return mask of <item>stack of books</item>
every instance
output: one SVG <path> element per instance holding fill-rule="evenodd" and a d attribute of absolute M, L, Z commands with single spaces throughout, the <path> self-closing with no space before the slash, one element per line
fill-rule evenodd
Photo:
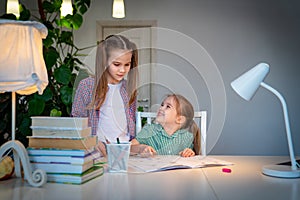
<path fill-rule="evenodd" d="M 94 165 L 94 160 L 98 160 L 101 156 L 99 152 L 93 149 L 97 143 L 97 136 L 91 136 L 91 127 L 88 127 L 88 118 L 56 117 L 32 117 L 32 136 L 28 136 L 29 144 L 27 149 L 30 161 L 34 169 L 43 169 L 47 174 L 47 178 L 48 182 L 66 183 L 75 184 L 81 184 L 103 174 L 103 167 Z"/>

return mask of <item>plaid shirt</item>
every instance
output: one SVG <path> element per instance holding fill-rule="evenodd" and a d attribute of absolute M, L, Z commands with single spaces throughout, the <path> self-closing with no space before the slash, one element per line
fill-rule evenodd
<path fill-rule="evenodd" d="M 76 117 L 88 117 L 89 119 L 89 124 L 92 128 L 92 135 L 97 135 L 97 131 L 100 115 L 100 110 L 93 110 L 95 109 L 90 110 L 86 109 L 86 108 L 91 101 L 92 100 L 92 96 L 94 85 L 94 78 L 89 77 L 85 79 L 81 80 L 76 91 L 76 92 L 73 103 L 72 108 L 71 116 Z M 127 119 L 128 131 L 130 135 L 130 139 L 134 138 L 135 136 L 135 118 L 136 106 L 136 102 L 135 102 L 130 106 L 128 107 L 129 100 L 126 89 L 126 80 L 122 80 L 122 84 L 120 89 L 120 93 L 123 101 L 124 103 L 126 118 Z"/>
<path fill-rule="evenodd" d="M 185 129 L 180 129 L 171 135 L 168 135 L 164 129 L 160 124 L 146 124 L 138 134 L 137 134 L 135 139 L 141 144 L 145 144 L 150 146 L 154 148 L 157 152 L 158 155 L 177 155 L 186 148 L 190 148 L 193 149 L 193 142 L 194 138 L 192 133 L 191 133 Z"/>

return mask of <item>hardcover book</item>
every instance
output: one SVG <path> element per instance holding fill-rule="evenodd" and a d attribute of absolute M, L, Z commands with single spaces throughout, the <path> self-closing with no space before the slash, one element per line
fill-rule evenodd
<path fill-rule="evenodd" d="M 75 164 L 83 164 L 90 161 L 93 161 L 100 158 L 100 152 L 96 150 L 97 151 L 95 151 L 84 156 L 77 156 L 59 155 L 61 156 L 55 155 L 33 155 L 29 154 L 29 159 L 31 162 L 50 163 L 56 163 Z"/>
<path fill-rule="evenodd" d="M 47 181 L 50 182 L 58 183 L 71 184 L 82 184 L 86 182 L 102 175 L 103 175 L 104 171 L 103 167 L 101 166 L 94 166 L 92 167 L 83 173 L 82 174 L 78 174 L 60 173 L 48 173 L 47 176 Z"/>
<path fill-rule="evenodd" d="M 75 129 L 73 128 L 80 129 L 87 128 L 88 126 L 88 118 L 72 117 L 51 117 L 41 116 L 37 116 L 35 117 L 31 117 L 32 121 L 32 126 L 35 127 L 57 127 L 70 128 Z"/>
<path fill-rule="evenodd" d="M 41 169 L 45 171 L 47 173 L 60 173 L 77 174 L 81 174 L 89 169 L 93 166 L 93 161 L 90 161 L 83 164 L 74 164 L 56 163 L 31 163 L 33 169 Z"/>
<path fill-rule="evenodd" d="M 89 149 L 93 147 L 97 144 L 97 136 L 80 137 L 67 137 L 69 138 L 63 137 L 42 137 L 28 136 L 29 140 L 29 142 L 28 147 L 41 148 L 49 148 L 68 149 Z"/>
<path fill-rule="evenodd" d="M 33 156 L 35 155 L 40 156 L 38 155 L 51 156 L 85 156 L 93 152 L 94 150 L 94 148 L 93 147 L 89 149 L 66 149 L 48 148 L 39 148 L 27 147 L 27 150 L 28 154 Z"/>
<path fill-rule="evenodd" d="M 91 135 L 91 127 L 83 128 L 84 129 L 71 128 L 53 127 L 47 127 L 35 126 L 31 126 L 32 132 L 32 136 L 38 137 L 39 136 L 45 137 L 43 136 L 52 137 L 86 137 Z"/>

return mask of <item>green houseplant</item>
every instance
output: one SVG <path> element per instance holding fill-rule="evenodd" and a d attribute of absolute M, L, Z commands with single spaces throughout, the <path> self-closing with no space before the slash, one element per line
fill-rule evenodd
<path fill-rule="evenodd" d="M 72 101 L 72 97 L 75 79 L 82 63 L 78 57 L 82 56 L 79 51 L 84 50 L 77 47 L 74 43 L 74 31 L 80 28 L 83 22 L 83 16 L 87 11 L 90 6 L 90 0 L 73 0 L 73 14 L 61 18 L 60 11 L 62 0 L 37 0 L 39 12 L 39 17 L 34 17 L 39 21 L 45 25 L 48 29 L 48 33 L 47 38 L 43 40 L 43 50 L 45 63 L 47 68 L 49 84 L 42 95 L 34 94 L 26 96 L 17 95 L 16 130 L 16 139 L 20 141 L 27 147 L 27 141 L 26 136 L 31 135 L 31 130 L 30 128 L 31 122 L 30 116 L 70 116 Z M 4 93 L 0 95 L 0 114 L 3 119 L 0 123 L 0 145 L 10 139 L 11 129 L 11 93 Z M 32 17 L 30 12 L 22 3 L 20 6 L 20 16 L 18 20 L 28 20 Z M 13 14 L 5 14 L 0 18 L 13 19 L 17 19 Z"/>

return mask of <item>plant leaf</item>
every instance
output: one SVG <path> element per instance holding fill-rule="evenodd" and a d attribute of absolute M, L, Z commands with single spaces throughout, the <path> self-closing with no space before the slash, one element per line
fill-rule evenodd
<path fill-rule="evenodd" d="M 21 20 L 25 21 L 30 19 L 31 15 L 30 11 L 27 9 L 26 8 L 23 4 L 21 4 L 19 5 L 20 9 L 20 15 L 19 20 Z"/>
<path fill-rule="evenodd" d="M 69 20 L 66 18 L 71 16 L 69 15 L 68 15 L 64 17 L 59 20 L 57 20 L 57 24 L 60 26 L 65 27 L 69 29 L 72 29 L 72 25 L 70 20 Z"/>
<path fill-rule="evenodd" d="M 53 95 L 51 90 L 48 86 L 44 91 L 42 95 L 37 95 L 39 94 L 35 93 L 34 98 L 42 100 L 46 102 L 52 99 Z"/>
<path fill-rule="evenodd" d="M 72 21 L 72 25 L 75 30 L 79 29 L 83 22 L 83 17 L 79 14 L 75 14 L 73 17 Z"/>
<path fill-rule="evenodd" d="M 90 0 L 75 0 L 75 6 L 77 10 L 79 10 L 80 13 L 83 14 L 87 11 L 90 6 Z"/>
<path fill-rule="evenodd" d="M 43 100 L 34 98 L 35 99 L 30 100 L 28 106 L 28 112 L 30 116 L 39 115 L 41 115 L 43 113 L 45 106 L 45 102 Z"/>
<path fill-rule="evenodd" d="M 49 13 L 59 12 L 61 7 L 62 1 L 63 0 L 52 0 L 51 2 L 47 1 L 43 1 L 42 6 L 45 11 Z"/>
<path fill-rule="evenodd" d="M 53 4 L 47 1 L 43 1 L 42 6 L 45 11 L 49 13 L 53 13 L 55 10 L 55 8 Z"/>
<path fill-rule="evenodd" d="M 72 102 L 72 97 L 73 89 L 67 86 L 62 86 L 64 87 L 61 87 L 60 91 L 61 95 L 61 99 L 64 104 L 66 105 L 70 105 Z"/>
<path fill-rule="evenodd" d="M 54 77 L 56 80 L 56 81 L 65 85 L 67 85 L 69 82 L 71 78 L 71 70 L 65 65 L 60 66 L 59 68 L 55 69 L 54 73 Z"/>
<path fill-rule="evenodd" d="M 24 116 L 23 115 L 22 120 L 18 128 L 19 128 L 20 132 L 25 135 L 28 135 L 28 131 L 31 124 L 31 120 L 28 116 Z"/>
<path fill-rule="evenodd" d="M 62 113 L 62 112 L 54 108 L 54 109 L 51 110 L 50 115 L 52 117 L 60 117 Z"/>
<path fill-rule="evenodd" d="M 51 47 L 49 48 L 48 49 L 44 51 L 44 57 L 47 69 L 51 69 L 52 66 L 56 64 L 57 59 L 59 58 L 59 54 L 56 50 L 55 48 Z"/>
<path fill-rule="evenodd" d="M 73 43 L 73 36 L 72 32 L 68 31 L 62 31 L 61 36 L 59 39 L 59 43 L 64 43 L 72 45 Z"/>
<path fill-rule="evenodd" d="M 4 19 L 8 19 L 15 20 L 17 19 L 15 15 L 13 14 L 2 14 L 4 15 L 0 16 L 0 18 Z"/>
<path fill-rule="evenodd" d="M 43 43 L 46 48 L 52 47 L 50 46 L 54 44 L 55 35 L 54 32 L 50 29 L 48 29 L 48 34 L 46 38 L 44 40 L 43 38 Z"/>

